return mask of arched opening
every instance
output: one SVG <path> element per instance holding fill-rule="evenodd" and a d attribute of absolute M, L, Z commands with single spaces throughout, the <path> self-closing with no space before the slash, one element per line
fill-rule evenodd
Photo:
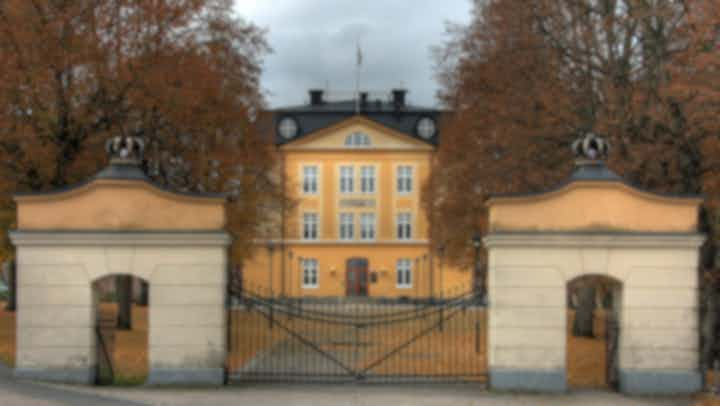
<path fill-rule="evenodd" d="M 568 387 L 573 388 L 604 388 L 617 389 L 618 381 L 618 354 L 620 326 L 621 291 L 622 285 L 620 281 L 604 275 L 584 275 L 567 282 L 566 290 L 567 294 L 566 365 Z"/>
<path fill-rule="evenodd" d="M 130 275 L 107 275 L 93 282 L 93 309 L 95 353 L 96 357 L 96 385 L 137 385 L 145 383 L 148 373 L 148 310 L 149 288 L 146 280 Z"/>

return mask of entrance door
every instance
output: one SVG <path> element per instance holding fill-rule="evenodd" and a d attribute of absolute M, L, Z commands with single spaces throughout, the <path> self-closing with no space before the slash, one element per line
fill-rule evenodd
<path fill-rule="evenodd" d="M 368 260 L 365 258 L 351 258 L 347 260 L 346 275 L 346 296 L 368 296 Z"/>

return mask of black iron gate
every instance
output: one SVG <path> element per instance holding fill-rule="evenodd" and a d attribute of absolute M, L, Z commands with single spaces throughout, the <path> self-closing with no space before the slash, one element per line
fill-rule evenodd
<path fill-rule="evenodd" d="M 614 298 L 612 307 L 606 311 L 605 327 L 606 329 L 606 380 L 609 387 L 614 389 L 619 390 L 619 337 L 620 333 L 619 310 L 617 307 L 617 299 Z"/>
<path fill-rule="evenodd" d="M 228 369 L 230 381 L 364 382 L 381 383 L 414 382 L 486 382 L 485 309 L 479 296 L 475 294 L 465 294 L 442 300 L 379 299 L 367 298 L 303 299 L 279 299 L 246 292 L 231 299 Z"/>

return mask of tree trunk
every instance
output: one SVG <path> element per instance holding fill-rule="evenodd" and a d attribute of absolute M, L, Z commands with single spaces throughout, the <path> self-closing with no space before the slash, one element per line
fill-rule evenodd
<path fill-rule="evenodd" d="M 575 310 L 575 316 L 572 333 L 577 337 L 594 337 L 593 329 L 593 325 L 595 305 L 595 288 L 591 286 L 578 288 L 578 304 Z"/>
<path fill-rule="evenodd" d="M 14 260 L 10 261 L 8 269 L 8 287 L 9 291 L 8 302 L 6 306 L 6 310 L 10 312 L 16 311 L 17 301 L 17 296 L 16 292 L 17 288 L 16 273 L 16 264 Z"/>
<path fill-rule="evenodd" d="M 118 308 L 117 328 L 123 330 L 132 330 L 132 284 L 133 280 L 132 276 L 116 276 L 116 288 Z"/>
<path fill-rule="evenodd" d="M 140 284 L 140 288 L 139 299 L 137 303 L 140 306 L 146 306 L 148 305 L 149 295 L 148 283 L 144 282 L 146 281 L 141 281 Z"/>
<path fill-rule="evenodd" d="M 713 362 L 715 358 L 714 354 L 716 325 L 717 311 L 717 303 L 716 296 L 713 291 L 713 286 L 709 285 L 702 288 L 701 292 L 702 296 L 701 311 L 701 341 L 700 368 L 702 372 L 705 372 L 713 367 Z"/>

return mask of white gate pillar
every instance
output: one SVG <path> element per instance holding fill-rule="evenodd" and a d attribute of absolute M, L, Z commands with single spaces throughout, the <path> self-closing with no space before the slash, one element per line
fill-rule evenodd
<path fill-rule="evenodd" d="M 489 330 L 488 337 L 490 385 L 498 390 L 563 391 L 567 389 L 566 362 L 566 287 L 569 280 L 588 274 L 605 275 L 621 282 L 619 352 L 619 383 L 621 392 L 649 394 L 694 392 L 701 389 L 702 380 L 698 359 L 698 274 L 699 248 L 705 237 L 697 232 L 698 209 L 702 201 L 699 197 L 668 196 L 645 192 L 629 186 L 604 165 L 608 145 L 601 139 L 590 134 L 572 144 L 577 157 L 577 168 L 568 182 L 546 193 L 495 197 L 488 200 L 490 233 L 485 240 L 489 256 Z"/>
<path fill-rule="evenodd" d="M 144 279 L 149 284 L 149 384 L 223 384 L 226 350 L 227 248 L 231 241 L 229 234 L 225 232 L 225 199 L 222 195 L 177 193 L 152 185 L 139 166 L 142 144 L 131 137 L 114 139 L 107 145 L 112 157 L 109 166 L 87 183 L 56 192 L 15 195 L 18 211 L 18 230 L 11 233 L 12 242 L 17 248 L 18 293 L 16 375 L 23 378 L 79 383 L 93 383 L 95 378 L 97 337 L 95 330 L 95 310 L 92 285 L 97 279 L 110 275 L 131 275 Z"/>

